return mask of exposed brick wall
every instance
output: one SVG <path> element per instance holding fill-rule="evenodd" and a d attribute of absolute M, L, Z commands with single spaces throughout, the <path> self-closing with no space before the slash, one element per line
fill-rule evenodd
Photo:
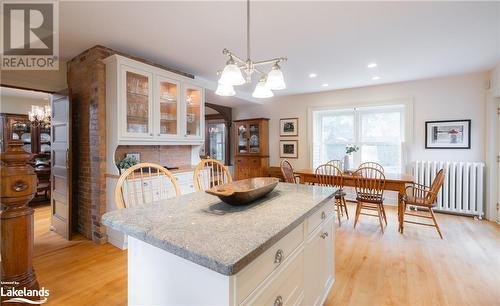
<path fill-rule="evenodd" d="M 106 150 L 105 75 L 105 65 L 101 60 L 113 54 L 111 49 L 95 47 L 86 51 L 68 62 L 68 84 L 72 107 L 72 117 L 73 121 L 72 132 L 73 172 L 73 229 L 81 233 L 87 238 L 99 243 L 106 242 L 105 228 L 100 224 L 100 218 L 106 209 L 106 187 L 105 183 L 106 163 Z"/>
<path fill-rule="evenodd" d="M 73 230 L 81 233 L 86 237 L 98 243 L 103 243 L 107 241 L 105 227 L 100 223 L 101 217 L 106 211 L 106 96 L 105 64 L 101 61 L 110 55 L 119 54 L 168 70 L 178 73 L 180 72 L 143 60 L 136 58 L 102 46 L 96 46 L 85 51 L 68 62 L 68 85 L 72 108 L 72 144 L 73 160 L 72 189 L 73 201 L 72 218 Z M 121 151 L 117 154 L 124 154 L 130 150 L 134 152 L 144 152 L 146 158 L 163 165 L 175 166 L 190 164 L 191 146 L 153 146 L 149 147 L 131 146 L 122 146 L 127 151 Z M 180 73 L 191 78 L 190 74 Z"/>
<path fill-rule="evenodd" d="M 171 167 L 178 166 L 191 165 L 191 146 L 134 146 L 128 145 L 126 146 L 118 146 L 115 153 L 115 160 L 120 160 L 128 153 L 140 153 L 140 162 L 149 162 Z"/>

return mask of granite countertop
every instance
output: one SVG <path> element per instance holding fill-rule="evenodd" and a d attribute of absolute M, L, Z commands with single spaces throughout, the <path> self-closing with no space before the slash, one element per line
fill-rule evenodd
<path fill-rule="evenodd" d="M 310 215 L 328 202 L 336 189 L 331 188 L 296 184 L 279 183 L 275 189 L 265 197 L 249 205 L 239 207 L 227 205 L 214 196 L 204 193 L 192 193 L 176 198 L 163 201 L 156 207 L 123 209 L 105 213 L 102 218 L 102 223 L 107 226 L 222 274 L 227 275 L 234 275 L 301 223 Z"/>

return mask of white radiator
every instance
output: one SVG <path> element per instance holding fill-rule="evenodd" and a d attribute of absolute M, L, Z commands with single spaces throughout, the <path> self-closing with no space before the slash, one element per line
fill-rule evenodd
<path fill-rule="evenodd" d="M 472 215 L 482 218 L 484 214 L 484 170 L 485 164 L 480 162 L 455 162 L 433 161 L 415 161 L 413 164 L 413 174 L 416 182 L 426 186 L 430 186 L 436 174 L 440 169 L 444 169 L 445 173 L 445 179 L 441 190 L 438 195 L 436 210 L 441 211 Z"/>

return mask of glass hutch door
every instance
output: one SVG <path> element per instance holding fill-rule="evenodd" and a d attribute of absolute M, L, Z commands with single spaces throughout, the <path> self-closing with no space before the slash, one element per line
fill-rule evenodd
<path fill-rule="evenodd" d="M 260 153 L 260 141 L 261 143 L 260 134 L 260 125 L 257 123 L 250 123 L 249 126 L 249 153 L 255 154 L 256 153 Z"/>
<path fill-rule="evenodd" d="M 152 120 L 151 116 L 152 112 L 151 107 L 152 106 L 151 99 L 151 75 L 145 72 L 128 67 L 124 67 L 125 89 L 125 95 L 126 103 L 124 135 L 131 137 L 145 137 L 150 138 L 153 136 L 152 125 Z"/>
<path fill-rule="evenodd" d="M 159 104 L 156 104 L 160 107 L 156 113 L 159 115 L 158 121 L 159 123 L 159 129 L 157 132 L 157 136 L 168 137 L 177 136 L 179 132 L 179 92 L 179 83 L 175 81 L 164 78 L 158 78 L 158 91 L 159 96 L 158 98 Z"/>
<path fill-rule="evenodd" d="M 243 154 L 247 153 L 249 152 L 248 147 L 248 129 L 247 124 L 241 123 L 236 126 L 238 133 L 237 141 L 238 147 L 238 153 Z"/>
<path fill-rule="evenodd" d="M 202 118 L 203 114 L 202 105 L 202 101 L 203 97 L 201 88 L 189 85 L 184 88 L 184 99 L 186 114 L 185 112 L 186 124 L 186 130 L 185 137 L 189 137 L 202 138 Z"/>

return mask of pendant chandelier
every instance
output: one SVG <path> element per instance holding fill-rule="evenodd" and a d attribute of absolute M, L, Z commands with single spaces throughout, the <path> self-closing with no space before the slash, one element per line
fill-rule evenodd
<path fill-rule="evenodd" d="M 51 107 L 47 105 L 43 107 L 35 105 L 31 105 L 31 111 L 28 112 L 28 117 L 30 121 L 33 125 L 41 125 L 46 126 L 50 125 L 51 115 Z"/>
<path fill-rule="evenodd" d="M 274 96 L 273 90 L 281 90 L 286 88 L 282 71 L 279 64 L 287 60 L 286 56 L 262 61 L 255 62 L 250 59 L 250 1 L 247 0 L 247 59 L 243 60 L 227 49 L 223 49 L 223 54 L 228 56 L 228 60 L 222 72 L 218 72 L 219 77 L 217 89 L 215 93 L 221 96 L 234 96 L 235 92 L 233 86 L 242 85 L 246 83 L 251 83 L 253 73 L 259 74 L 259 80 L 252 94 L 256 98 L 268 98 Z M 260 69 L 259 67 L 264 65 L 272 65 L 271 70 L 267 73 Z M 242 70 L 246 74 L 243 76 Z"/>

